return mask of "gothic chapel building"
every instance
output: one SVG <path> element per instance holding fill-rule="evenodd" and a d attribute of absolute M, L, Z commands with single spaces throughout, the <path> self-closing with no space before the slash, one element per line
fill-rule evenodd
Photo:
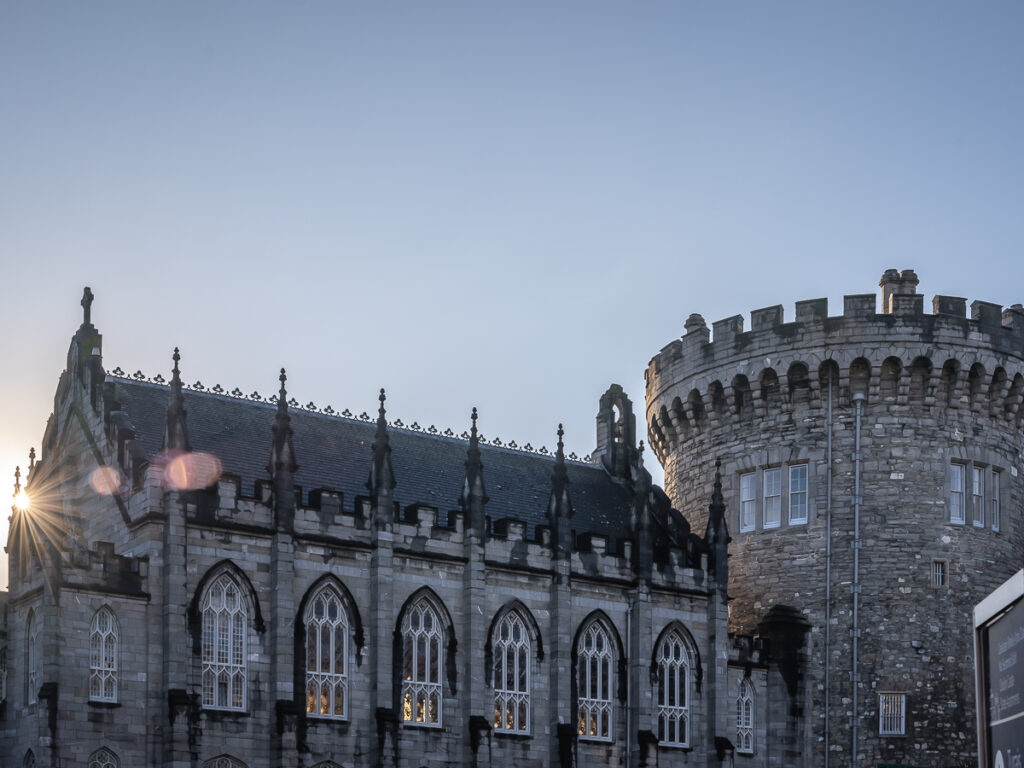
<path fill-rule="evenodd" d="M 483 439 L 475 415 L 463 435 L 388 420 L 383 389 L 376 419 L 290 400 L 282 370 L 279 395 L 268 398 L 183 383 L 176 350 L 170 381 L 103 369 L 101 335 L 90 320 L 92 294 L 86 289 L 83 322 L 73 337 L 41 449 L 17 484 L 8 545 L 10 572 L 0 724 L 0 764 L 25 768 L 338 768 L 342 766 L 802 766 L 811 746 L 804 716 L 807 621 L 783 605 L 770 610 L 754 636 L 728 635 L 728 531 L 719 475 L 709 463 L 693 491 L 706 497 L 706 527 L 696 532 L 644 469 L 631 402 L 616 384 L 599 400 L 596 452 L 584 459 L 564 455 L 561 426 L 555 452 Z"/>

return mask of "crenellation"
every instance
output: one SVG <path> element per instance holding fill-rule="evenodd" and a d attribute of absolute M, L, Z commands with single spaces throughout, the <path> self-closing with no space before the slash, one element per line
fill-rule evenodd
<path fill-rule="evenodd" d="M 796 322 L 806 325 L 821 324 L 828 316 L 828 298 L 820 298 L 800 301 L 795 303 L 795 318 Z"/>
<path fill-rule="evenodd" d="M 971 319 L 977 322 L 981 330 L 993 333 L 1002 328 L 1002 306 L 997 304 L 978 300 L 971 302 Z"/>
<path fill-rule="evenodd" d="M 871 317 L 876 314 L 876 295 L 872 293 L 870 294 L 853 294 L 844 296 L 844 307 L 843 316 L 846 318 L 852 318 L 863 319 Z"/>
<path fill-rule="evenodd" d="M 919 294 L 894 294 L 891 298 L 891 314 L 898 318 L 905 319 L 916 317 L 922 317 L 924 313 L 923 308 L 924 296 Z"/>
<path fill-rule="evenodd" d="M 936 315 L 947 315 L 959 318 L 967 318 L 966 298 L 941 295 L 936 295 L 933 299 L 933 313 Z"/>
<path fill-rule="evenodd" d="M 783 324 L 783 305 L 775 305 L 768 307 L 751 311 L 751 332 L 757 332 L 771 330 Z"/>

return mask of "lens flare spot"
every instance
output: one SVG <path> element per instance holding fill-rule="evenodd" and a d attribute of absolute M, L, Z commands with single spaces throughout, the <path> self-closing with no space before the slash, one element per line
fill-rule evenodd
<path fill-rule="evenodd" d="M 20 511 L 26 511 L 31 503 L 28 495 L 23 489 L 14 496 L 14 507 Z"/>
<path fill-rule="evenodd" d="M 96 493 L 103 495 L 112 495 L 118 492 L 122 486 L 122 479 L 121 474 L 115 467 L 109 466 L 102 466 L 95 469 L 90 475 L 89 481 L 91 486 Z"/>
<path fill-rule="evenodd" d="M 170 460 L 166 466 L 164 473 L 165 485 L 175 490 L 196 490 L 206 488 L 218 481 L 222 471 L 222 465 L 219 459 L 212 454 L 200 452 L 193 452 L 179 454 Z"/>

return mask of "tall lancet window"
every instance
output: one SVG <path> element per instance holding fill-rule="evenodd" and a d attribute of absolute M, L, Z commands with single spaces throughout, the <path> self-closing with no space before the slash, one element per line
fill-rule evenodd
<path fill-rule="evenodd" d="M 90 701 L 116 702 L 118 698 L 118 630 L 116 620 L 111 610 L 104 606 L 93 617 L 90 633 Z"/>
<path fill-rule="evenodd" d="M 750 754 L 754 753 L 754 691 L 749 678 L 745 678 L 740 682 L 737 699 L 737 739 L 736 748 L 738 753 Z"/>
<path fill-rule="evenodd" d="M 578 734 L 581 739 L 608 741 L 612 739 L 612 669 L 615 656 L 609 632 L 602 622 L 595 620 L 590 623 L 580 636 L 577 649 Z"/>
<path fill-rule="evenodd" d="M 440 727 L 442 714 L 443 630 L 438 614 L 426 597 L 422 597 L 406 610 L 402 623 L 403 660 L 402 669 L 402 718 L 405 723 L 425 726 Z"/>
<path fill-rule="evenodd" d="M 26 627 L 26 699 L 29 704 L 36 703 L 41 683 L 41 662 L 39 650 L 39 643 L 38 622 L 34 611 L 29 611 Z"/>
<path fill-rule="evenodd" d="M 657 655 L 658 683 L 657 687 L 658 721 L 658 739 L 667 746 L 682 747 L 689 746 L 690 722 L 689 692 L 690 682 L 690 660 L 686 643 L 678 629 L 672 629 L 662 640 L 658 648 Z"/>
<path fill-rule="evenodd" d="M 494 711 L 494 728 L 499 731 L 524 734 L 529 732 L 530 688 L 530 667 L 531 644 L 527 629 L 521 617 L 511 610 L 499 619 L 492 638 L 493 660 L 493 683 L 495 696 Z"/>
<path fill-rule="evenodd" d="M 217 577 L 204 594 L 201 605 L 202 621 L 202 668 L 203 704 L 205 708 L 236 710 L 244 710 L 246 706 L 246 650 L 247 608 L 241 589 L 229 574 L 225 573 Z"/>
<path fill-rule="evenodd" d="M 343 719 L 347 718 L 348 688 L 348 643 L 349 629 L 344 606 L 336 588 L 328 584 L 321 587 L 307 605 L 304 618 L 306 643 L 306 691 L 307 713 L 316 717 Z"/>

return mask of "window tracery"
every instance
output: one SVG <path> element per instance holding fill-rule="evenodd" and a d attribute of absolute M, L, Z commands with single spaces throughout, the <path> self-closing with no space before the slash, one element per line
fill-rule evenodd
<path fill-rule="evenodd" d="M 119 761 L 115 754 L 106 748 L 101 748 L 92 754 L 89 759 L 89 768 L 119 768 Z"/>
<path fill-rule="evenodd" d="M 341 597 L 333 586 L 328 584 L 320 588 L 307 607 L 305 613 L 306 661 L 306 699 L 307 713 L 316 717 L 343 719 L 347 718 L 348 688 L 348 650 L 349 628 L 345 610 Z"/>
<path fill-rule="evenodd" d="M 754 750 L 753 746 L 754 718 L 754 695 L 753 688 L 748 677 L 740 681 L 737 699 L 737 742 L 736 746 L 737 752 L 744 754 L 752 754 Z"/>
<path fill-rule="evenodd" d="M 202 622 L 202 660 L 203 706 L 207 708 L 238 710 L 244 710 L 246 706 L 246 649 L 247 607 L 240 587 L 229 574 L 223 573 L 207 588 L 201 604 Z"/>
<path fill-rule="evenodd" d="M 437 612 L 426 597 L 420 597 L 405 613 L 402 623 L 403 656 L 401 693 L 403 722 L 423 726 L 440 727 L 442 715 L 442 691 L 443 661 L 442 657 L 443 635 L 442 625 Z"/>
<path fill-rule="evenodd" d="M 690 721 L 690 660 L 686 642 L 678 629 L 672 629 L 662 640 L 659 646 L 657 656 L 658 680 L 657 689 L 658 701 L 658 740 L 667 746 L 682 747 L 689 747 Z"/>
<path fill-rule="evenodd" d="M 90 631 L 90 701 L 116 702 L 118 698 L 118 630 L 116 620 L 111 610 L 104 606 L 94 615 Z"/>
<path fill-rule="evenodd" d="M 612 668 L 614 657 L 611 635 L 601 621 L 594 620 L 582 633 L 578 642 L 577 655 L 578 719 L 577 733 L 581 739 L 610 741 L 612 737 Z"/>
<path fill-rule="evenodd" d="M 518 613 L 509 610 L 498 622 L 492 638 L 493 658 L 493 681 L 495 697 L 493 727 L 499 731 L 514 733 L 528 733 L 530 728 L 529 718 L 530 702 L 530 669 L 531 643 L 527 628 Z"/>

